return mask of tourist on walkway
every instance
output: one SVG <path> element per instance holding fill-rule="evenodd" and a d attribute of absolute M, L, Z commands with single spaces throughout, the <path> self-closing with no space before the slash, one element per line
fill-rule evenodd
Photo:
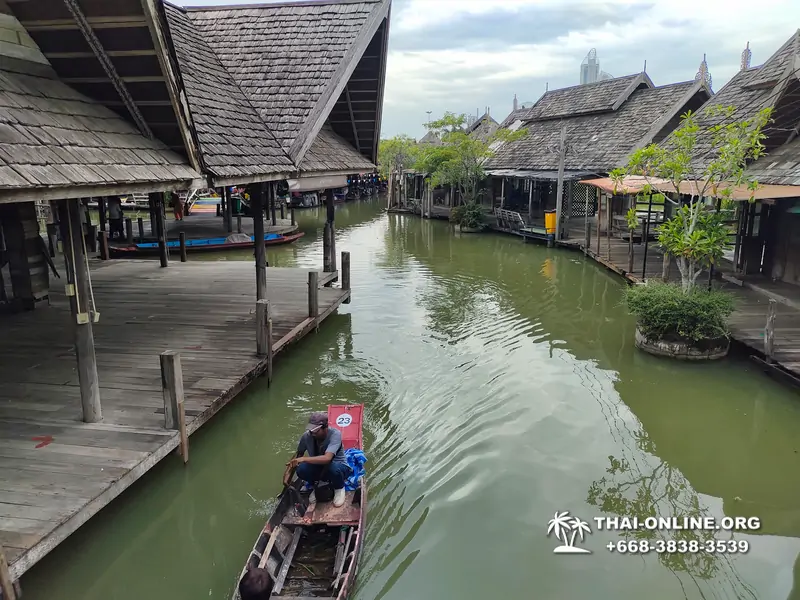
<path fill-rule="evenodd" d="M 345 481 L 350 472 L 350 468 L 346 461 L 342 441 L 342 436 L 339 430 L 328 426 L 328 418 L 325 412 L 314 412 L 310 416 L 306 432 L 301 437 L 298 444 L 296 456 L 286 465 L 296 469 L 297 476 L 313 489 L 309 500 L 310 504 L 316 504 L 316 496 L 314 490 L 318 481 L 328 481 L 334 489 L 333 504 L 337 508 L 345 503 Z"/>
<path fill-rule="evenodd" d="M 184 204 L 179 194 L 167 192 L 172 198 L 172 205 L 174 217 L 176 221 L 181 221 L 183 218 Z"/>
<path fill-rule="evenodd" d="M 124 239 L 123 212 L 120 197 L 110 197 L 108 200 L 108 212 L 110 228 L 110 239 L 114 239 L 116 233 L 118 239 Z"/>

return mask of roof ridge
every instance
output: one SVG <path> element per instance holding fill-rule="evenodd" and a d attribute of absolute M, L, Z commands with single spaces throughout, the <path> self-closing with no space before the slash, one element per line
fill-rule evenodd
<path fill-rule="evenodd" d="M 183 7 L 183 12 L 210 12 L 220 10 L 272 9 L 277 8 L 349 4 L 379 4 L 387 0 L 285 0 L 280 2 L 256 2 L 249 4 L 213 5 L 207 5 L 189 6 Z"/>
<path fill-rule="evenodd" d="M 579 84 L 548 90 L 544 93 L 542 97 L 546 95 L 554 92 L 578 88 L 585 88 L 602 84 L 610 84 L 611 82 L 626 79 L 632 79 L 641 75 L 642 73 L 638 73 L 616 77 L 609 79 L 583 84 Z"/>

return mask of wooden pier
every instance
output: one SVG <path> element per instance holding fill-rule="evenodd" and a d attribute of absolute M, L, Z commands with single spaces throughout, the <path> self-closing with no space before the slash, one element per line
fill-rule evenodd
<path fill-rule="evenodd" d="M 263 356 L 257 354 L 257 312 L 255 271 L 251 262 L 203 262 L 173 263 L 165 270 L 156 261 L 91 261 L 93 293 L 100 319 L 93 326 L 103 417 L 102 423 L 83 423 L 70 310 L 64 292 L 51 291 L 51 304 L 27 313 L 0 317 L 0 498 L 0 542 L 16 579 L 180 444 L 180 432 L 166 429 L 160 355 L 168 350 L 180 354 L 187 435 L 194 432 L 254 379 L 269 370 L 272 357 L 313 330 L 350 297 L 349 273 L 341 273 L 346 289 L 328 287 L 339 273 L 319 273 L 303 269 L 267 268 L 267 291 L 271 324 L 270 344 Z"/>

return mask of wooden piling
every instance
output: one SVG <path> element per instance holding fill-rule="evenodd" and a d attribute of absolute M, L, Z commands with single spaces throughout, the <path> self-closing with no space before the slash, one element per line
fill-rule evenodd
<path fill-rule="evenodd" d="M 350 272 L 350 253 L 344 250 L 341 254 L 341 286 L 343 290 L 350 291 L 351 287 Z M 350 304 L 350 298 L 348 297 L 343 303 Z"/>
<path fill-rule="evenodd" d="M 71 313 L 74 323 L 75 349 L 78 366 L 78 374 L 83 416 L 84 422 L 93 423 L 102 421 L 102 416 L 96 358 L 92 326 L 92 309 L 89 305 L 90 293 L 90 276 L 83 245 L 82 234 L 81 207 L 77 200 L 59 200 L 58 209 L 66 267 L 66 281 Z"/>
<path fill-rule="evenodd" d="M 93 253 L 98 252 L 99 248 L 99 242 L 98 227 L 94 225 L 87 225 L 87 236 L 89 243 L 87 249 L 88 251 Z"/>
<path fill-rule="evenodd" d="M 251 204 L 251 210 L 253 217 L 255 255 L 256 273 L 256 282 L 257 300 L 266 299 L 266 257 L 264 225 L 264 203 L 268 188 L 272 184 L 259 184 L 252 195 Z"/>
<path fill-rule="evenodd" d="M 331 266 L 330 237 L 331 239 L 330 223 L 326 221 L 324 225 L 323 234 L 323 271 L 327 273 L 332 271 Z"/>
<path fill-rule="evenodd" d="M 144 241 L 144 227 L 143 218 L 138 216 L 137 221 L 140 244 Z"/>
<path fill-rule="evenodd" d="M 596 256 L 599 258 L 601 249 L 601 233 L 602 211 L 602 206 L 603 194 L 598 190 L 597 226 Z"/>
<path fill-rule="evenodd" d="M 133 244 L 133 240 L 134 238 L 133 233 L 132 218 L 125 218 L 125 226 L 126 240 L 128 244 Z"/>
<path fill-rule="evenodd" d="M 160 353 L 160 360 L 162 391 L 162 395 L 164 403 L 165 421 L 165 428 L 179 431 L 180 437 L 180 453 L 185 464 L 188 462 L 188 436 L 185 417 L 183 380 L 180 354 L 172 349 Z"/>
<path fill-rule="evenodd" d="M 101 231 L 99 235 L 100 239 L 100 245 L 99 250 L 101 260 L 108 260 L 110 255 L 109 251 L 108 240 L 108 233 L 105 231 Z"/>
<path fill-rule="evenodd" d="M 55 251 L 57 242 L 57 227 L 58 227 L 56 223 L 48 223 L 46 226 L 48 241 L 48 250 L 51 258 L 55 257 L 56 253 Z"/>
<path fill-rule="evenodd" d="M 634 263 L 634 255 L 633 238 L 634 230 L 629 228 L 628 253 L 628 266 L 627 273 L 629 274 L 633 273 Z"/>
<path fill-rule="evenodd" d="M 162 268 L 167 267 L 169 262 L 168 253 L 168 248 L 166 242 L 166 229 L 164 211 L 164 196 L 163 192 L 149 193 L 150 204 L 153 208 L 153 213 L 155 217 L 155 231 L 157 236 L 160 264 Z M 151 222 L 151 230 L 153 224 Z"/>
<path fill-rule="evenodd" d="M 187 256 L 186 237 L 186 233 L 182 230 L 179 234 L 180 262 L 187 262 L 188 257 Z"/>
<path fill-rule="evenodd" d="M 769 301 L 767 320 L 764 332 L 764 353 L 768 364 L 773 363 L 774 341 L 774 331 L 777 308 L 777 303 L 774 298 L 770 298 Z"/>
<path fill-rule="evenodd" d="M 266 183 L 267 189 L 267 193 L 268 197 L 271 216 L 271 223 L 273 227 L 277 226 L 276 205 L 276 192 L 274 183 Z"/>
<path fill-rule="evenodd" d="M 336 241 L 335 238 L 335 224 L 331 220 L 329 230 L 329 241 L 330 263 L 330 272 L 333 272 L 337 271 Z"/>
<path fill-rule="evenodd" d="M 280 204 L 280 216 L 281 220 L 285 220 L 285 205 L 282 201 Z"/>
<path fill-rule="evenodd" d="M 291 225 L 294 226 L 296 225 L 295 211 L 294 208 L 290 208 L 290 211 Z"/>
<path fill-rule="evenodd" d="M 0 591 L 2 591 L 3 596 L 3 600 L 17 600 L 17 594 L 10 574 L 9 565 L 6 559 L 2 545 L 0 545 Z"/>
<path fill-rule="evenodd" d="M 256 302 L 256 336 L 257 356 L 266 356 L 267 354 L 268 343 L 267 334 L 267 323 L 269 311 L 269 304 L 267 299 L 258 299 Z"/>
<path fill-rule="evenodd" d="M 318 319 L 319 313 L 319 300 L 318 296 L 319 286 L 319 273 L 316 271 L 311 271 L 308 275 L 308 312 L 309 318 Z"/>
<path fill-rule="evenodd" d="M 101 196 L 98 200 L 99 224 L 101 231 L 107 231 L 106 206 L 106 198 Z"/>
<path fill-rule="evenodd" d="M 236 222 L 237 220 L 237 233 L 241 234 L 243 232 L 242 227 L 242 219 L 241 215 L 237 215 Z"/>
<path fill-rule="evenodd" d="M 613 224 L 613 197 L 609 196 L 607 199 L 607 243 L 607 259 L 610 263 L 611 259 L 611 239 Z"/>

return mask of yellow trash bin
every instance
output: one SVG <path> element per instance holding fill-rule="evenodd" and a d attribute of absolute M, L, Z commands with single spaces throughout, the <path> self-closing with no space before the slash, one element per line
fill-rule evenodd
<path fill-rule="evenodd" d="M 544 212 L 546 234 L 550 235 L 556 233 L 556 220 L 557 214 L 555 210 L 550 210 Z"/>

